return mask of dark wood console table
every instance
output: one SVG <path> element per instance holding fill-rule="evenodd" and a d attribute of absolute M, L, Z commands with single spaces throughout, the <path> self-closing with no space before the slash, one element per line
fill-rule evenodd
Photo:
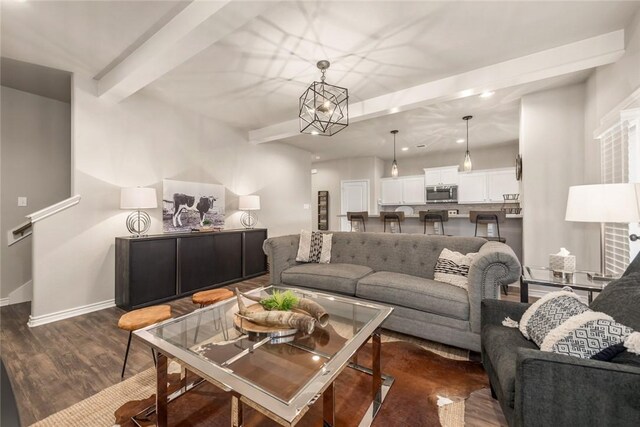
<path fill-rule="evenodd" d="M 267 237 L 267 229 L 241 229 L 215 232 L 199 232 L 152 235 L 140 238 L 130 237 L 117 237 L 115 243 L 116 259 L 115 300 L 118 307 L 129 310 L 155 304 L 189 295 L 200 290 L 218 287 L 267 273 L 267 260 L 261 246 Z"/>

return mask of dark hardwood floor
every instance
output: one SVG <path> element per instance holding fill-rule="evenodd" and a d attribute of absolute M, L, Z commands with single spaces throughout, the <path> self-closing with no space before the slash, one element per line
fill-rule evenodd
<path fill-rule="evenodd" d="M 33 328 L 27 326 L 30 310 L 30 303 L 23 303 L 0 308 L 0 337 L 1 355 L 12 382 L 23 425 L 27 426 L 52 414 L 68 407 L 120 381 L 120 375 L 128 333 L 117 328 L 117 321 L 124 311 L 115 307 Z M 486 392 L 473 395 L 469 402 L 466 420 L 467 425 L 486 426 L 506 425 L 498 405 Z M 133 340 L 127 366 L 125 379 L 154 365 L 148 348 Z M 190 312 L 195 308 L 188 297 L 170 303 L 175 317 Z M 268 275 L 228 286 L 231 288 L 238 287 L 243 291 L 268 284 Z M 518 300 L 517 295 L 510 293 L 507 299 Z"/>

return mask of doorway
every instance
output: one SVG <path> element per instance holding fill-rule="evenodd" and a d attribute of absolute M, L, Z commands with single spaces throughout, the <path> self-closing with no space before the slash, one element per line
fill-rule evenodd
<path fill-rule="evenodd" d="M 346 217 L 346 213 L 350 211 L 369 211 L 370 198 L 369 187 L 370 183 L 368 179 L 362 179 L 358 180 L 345 180 L 341 181 L 341 216 L 341 231 L 350 231 L 350 224 Z"/>

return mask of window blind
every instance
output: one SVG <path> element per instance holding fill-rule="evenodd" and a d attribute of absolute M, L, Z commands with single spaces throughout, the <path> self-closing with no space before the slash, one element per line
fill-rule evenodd
<path fill-rule="evenodd" d="M 611 183 L 624 183 L 629 182 L 629 143 L 627 122 L 621 122 L 607 131 L 601 138 L 601 182 L 606 184 Z M 628 224 L 616 223 L 605 223 L 604 230 L 605 274 L 621 275 L 629 263 L 629 229 Z"/>

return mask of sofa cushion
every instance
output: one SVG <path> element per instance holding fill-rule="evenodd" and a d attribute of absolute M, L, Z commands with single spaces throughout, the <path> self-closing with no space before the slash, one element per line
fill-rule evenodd
<path fill-rule="evenodd" d="M 304 264 L 294 266 L 282 272 L 282 282 L 283 284 L 315 289 L 336 293 L 344 294 L 352 296 L 355 295 L 357 280 L 373 272 L 371 268 L 364 266 L 352 264 L 347 264 L 333 263 L 331 264 Z"/>
<path fill-rule="evenodd" d="M 356 296 L 375 301 L 420 310 L 431 313 L 439 314 L 463 320 L 469 320 L 469 305 L 468 294 L 464 289 L 445 283 L 400 273 L 383 271 L 371 274 L 365 277 L 358 282 L 356 290 Z"/>
<path fill-rule="evenodd" d="M 637 331 L 640 331 L 640 297 L 640 272 L 635 272 L 627 275 L 608 284 L 604 289 L 594 300 L 589 307 L 593 310 L 605 313 L 613 317 L 616 321 Z"/>
<path fill-rule="evenodd" d="M 498 325 L 487 325 L 483 327 L 482 336 L 482 344 L 499 381 L 499 385 L 508 405 L 513 408 L 514 407 L 517 348 L 521 347 L 524 348 L 537 349 L 537 347 L 533 342 L 528 340 L 515 328 L 509 328 Z"/>

